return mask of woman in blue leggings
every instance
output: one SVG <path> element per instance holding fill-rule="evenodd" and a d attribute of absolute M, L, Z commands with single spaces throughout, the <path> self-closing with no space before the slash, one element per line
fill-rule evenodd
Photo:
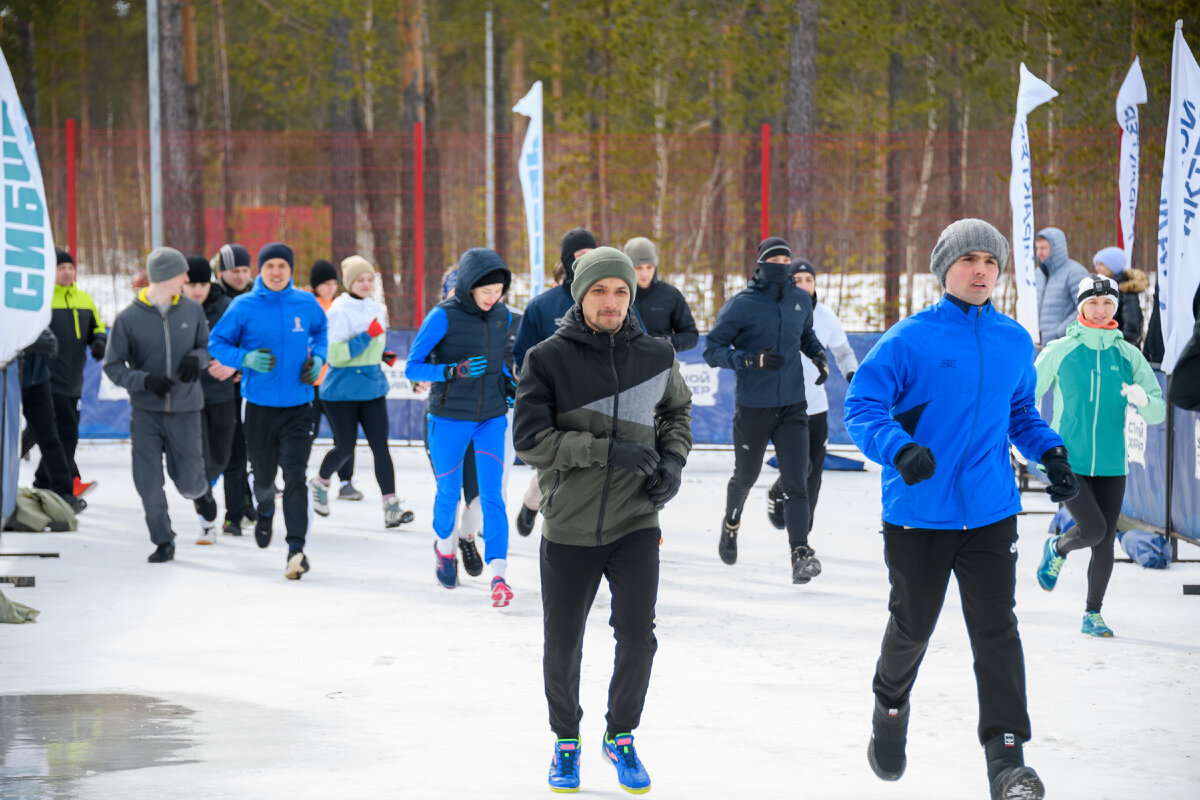
<path fill-rule="evenodd" d="M 504 362 L 510 313 L 501 298 L 510 286 L 511 274 L 498 254 L 485 248 L 472 248 L 460 258 L 456 293 L 433 309 L 422 322 L 408 354 L 405 374 L 410 380 L 432 382 L 427 410 L 427 443 L 437 483 L 433 520 L 437 579 L 448 590 L 458 585 L 454 522 L 463 479 L 463 460 L 469 445 L 473 444 L 483 516 L 484 560 L 492 572 L 492 600 L 495 607 L 506 606 L 514 596 L 504 577 L 507 556 L 508 526 L 502 490 L 506 412 L 515 393 L 515 384 Z"/>

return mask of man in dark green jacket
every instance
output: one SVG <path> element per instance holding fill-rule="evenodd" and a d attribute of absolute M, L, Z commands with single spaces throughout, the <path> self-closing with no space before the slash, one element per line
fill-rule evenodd
<path fill-rule="evenodd" d="M 658 512 L 680 489 L 681 472 L 691 448 L 691 397 L 669 343 L 647 336 L 629 310 L 636 290 L 636 276 L 629 258 L 613 248 L 601 246 L 577 260 L 571 292 L 574 302 L 554 335 L 530 349 L 525 357 L 515 400 L 514 445 L 522 460 L 537 469 L 541 492 L 540 509 L 544 519 L 540 558 L 544 623 L 544 676 L 551 726 L 558 740 L 548 779 L 552 789 L 568 792 L 578 788 L 579 706 L 580 663 L 586 618 L 602 577 L 607 577 L 612 595 L 611 621 L 617 642 L 614 672 L 610 687 L 604 751 L 617 770 L 619 784 L 633 792 L 647 791 L 651 783 L 634 750 L 632 732 L 640 719 L 657 644 L 653 631 L 659 569 Z"/>

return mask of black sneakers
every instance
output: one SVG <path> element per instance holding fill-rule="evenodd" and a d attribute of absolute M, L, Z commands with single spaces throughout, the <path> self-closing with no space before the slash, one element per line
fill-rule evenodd
<path fill-rule="evenodd" d="M 906 701 L 900 708 L 889 708 L 876 697 L 872 721 L 873 732 L 868 747 L 868 759 L 871 769 L 881 780 L 896 781 L 903 775 L 906 765 L 905 747 L 910 705 Z"/>
<path fill-rule="evenodd" d="M 807 545 L 799 545 L 791 550 L 792 574 L 793 584 L 805 584 L 822 572 L 821 562 L 815 557 L 815 551 Z"/>
<path fill-rule="evenodd" d="M 722 525 L 722 531 L 718 547 L 718 552 L 721 559 L 726 565 L 732 565 L 736 563 L 737 557 L 737 536 L 740 523 L 731 523 L 727 520 L 723 520 Z"/>
<path fill-rule="evenodd" d="M 147 559 L 149 563 L 164 563 L 174 559 L 175 548 L 173 542 L 167 542 L 157 546 L 155 551 L 149 555 Z"/>
<path fill-rule="evenodd" d="M 1024 765 L 1022 749 L 1022 740 L 1012 733 L 1005 733 L 993 738 L 985 744 L 991 800 L 1041 800 L 1045 793 L 1044 786 L 1034 770 Z"/>
<path fill-rule="evenodd" d="M 273 501 L 271 504 L 263 506 L 257 510 L 257 518 L 255 522 L 254 534 L 256 543 L 260 548 L 267 548 L 270 544 L 272 537 L 272 528 L 274 509 Z"/>
<path fill-rule="evenodd" d="M 521 536 L 529 536 L 533 529 L 538 511 L 537 509 L 531 509 L 523 505 L 517 516 L 515 524 L 518 532 Z"/>
<path fill-rule="evenodd" d="M 767 502 L 767 510 L 768 518 L 772 526 L 780 530 L 784 529 L 785 525 L 784 505 L 786 500 L 786 496 L 778 480 L 768 489 Z"/>
<path fill-rule="evenodd" d="M 460 538 L 458 541 L 458 546 L 462 555 L 462 560 L 463 566 L 468 575 L 473 577 L 478 576 L 483 572 L 483 561 L 477 549 L 473 538 Z"/>

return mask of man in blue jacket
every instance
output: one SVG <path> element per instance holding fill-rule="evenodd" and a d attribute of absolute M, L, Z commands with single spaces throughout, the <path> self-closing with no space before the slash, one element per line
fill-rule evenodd
<path fill-rule="evenodd" d="M 745 498 L 759 475 L 768 440 L 775 444 L 785 499 L 784 514 L 791 554 L 793 583 L 803 584 L 820 574 L 821 566 L 808 542 L 809 510 L 807 491 L 809 436 L 802 353 L 810 358 L 820 374 L 816 382 L 820 386 L 828 376 L 825 351 L 812 328 L 813 303 L 810 294 L 796 287 L 791 275 L 791 251 L 785 240 L 772 236 L 759 243 L 756 270 L 747 287 L 724 304 L 707 338 L 704 356 L 708 365 L 736 370 L 736 407 L 733 423 L 735 470 L 727 489 L 727 499 L 718 552 L 726 565 L 737 562 L 737 537 Z"/>
<path fill-rule="evenodd" d="M 276 472 L 282 467 L 284 480 L 283 507 L 288 555 L 284 577 L 295 580 L 310 569 L 309 562 L 303 551 L 310 518 L 306 469 L 311 449 L 313 386 L 326 359 L 327 339 L 325 314 L 312 294 L 292 287 L 293 252 L 286 244 L 270 243 L 258 253 L 259 274 L 251 291 L 235 298 L 212 332 L 208 350 L 223 365 L 238 365 L 242 370 L 243 419 L 248 453 L 254 475 L 253 490 L 258 516 L 255 527 L 256 544 L 265 549 L 272 539 Z"/>
<path fill-rule="evenodd" d="M 1031 737 L 1025 690 L 1023 654 L 1015 615 L 1016 515 L 1022 508 L 1009 457 L 1009 439 L 1032 461 L 1039 461 L 1049 474 L 1051 499 L 1064 502 L 1079 491 L 1060 438 L 1039 415 L 1034 398 L 1035 379 L 1033 344 L 1027 332 L 989 302 L 1009 250 L 1007 239 L 988 222 L 964 218 L 945 228 L 933 250 L 930 267 L 947 292 L 938 303 L 894 325 L 875 345 L 857 371 L 845 401 L 845 425 L 853 441 L 867 457 L 882 465 L 882 535 L 891 588 L 888 622 L 873 683 L 875 705 L 868 757 L 872 770 L 883 780 L 897 780 L 903 775 L 910 692 L 940 612 L 951 572 L 955 573 L 973 653 L 980 709 L 978 735 L 985 749 L 992 798 L 1042 798 L 1045 791 L 1035 771 L 1023 765 L 1022 744 Z"/>

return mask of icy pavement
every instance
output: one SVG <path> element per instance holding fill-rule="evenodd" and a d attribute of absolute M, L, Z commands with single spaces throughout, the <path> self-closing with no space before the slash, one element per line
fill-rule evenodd
<path fill-rule="evenodd" d="M 531 798 L 550 796 L 544 781 L 553 746 L 542 689 L 537 537 L 511 537 L 509 578 L 517 597 L 508 610 L 491 609 L 486 575 L 446 592 L 434 580 L 430 517 L 434 485 L 423 450 L 394 446 L 398 485 L 418 517 L 400 530 L 385 530 L 368 449 L 359 447 L 356 483 L 367 497 L 361 502 L 332 501 L 332 517 L 316 518 L 307 549 L 313 570 L 299 582 L 285 581 L 283 534 L 264 552 L 247 536 L 196 547 L 197 524 L 189 503 L 168 490 L 178 538 L 176 562 L 154 566 L 124 444 L 83 444 L 78 459 L 85 478 L 99 480 L 76 534 L 2 534 L 4 552 L 58 551 L 60 559 L 0 559 L 0 575 L 36 575 L 36 588 L 3 587 L 8 596 L 42 611 L 37 624 L 0 626 L 0 798 Z M 970 652 L 953 584 L 913 695 L 907 773 L 895 785 L 877 781 L 866 763 L 873 669 L 886 618 L 887 582 L 878 530 L 878 472 L 826 474 L 812 542 L 825 565 L 822 575 L 804 588 L 790 585 L 785 535 L 768 526 L 764 490 L 776 473 L 766 468 L 747 506 L 736 567 L 721 564 L 715 548 L 732 453 L 694 453 L 680 494 L 665 512 L 656 663 L 637 743 L 658 798 L 986 798 Z M 1087 563 L 1083 552 L 1069 557 L 1055 593 L 1041 592 L 1033 574 L 1049 516 L 1023 516 L 1018 598 L 1034 738 L 1025 751 L 1053 798 L 1200 798 L 1200 597 L 1183 597 L 1180 585 L 1200 582 L 1200 565 L 1188 563 L 1157 572 L 1118 562 L 1103 612 L 1118 638 L 1092 641 L 1079 634 Z M 583 797 L 625 797 L 599 748 L 613 650 L 604 588 L 590 618 L 583 668 Z M 509 509 L 515 513 L 530 474 L 521 466 L 508 480 Z M 73 713 L 62 713 L 62 700 L 28 695 L 76 696 Z M 1049 509 L 1045 496 L 1026 495 L 1028 509 Z M 22 464 L 22 485 L 29 485 L 32 465 Z M 317 445 L 313 467 L 328 447 Z"/>

